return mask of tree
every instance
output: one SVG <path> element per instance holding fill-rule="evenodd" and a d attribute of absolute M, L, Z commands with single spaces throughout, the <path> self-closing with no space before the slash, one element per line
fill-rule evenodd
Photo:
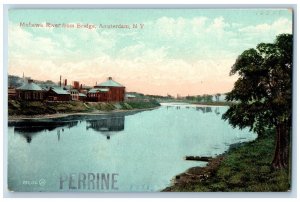
<path fill-rule="evenodd" d="M 211 95 L 204 94 L 203 96 L 204 102 L 212 102 L 212 100 L 213 96 Z"/>
<path fill-rule="evenodd" d="M 219 102 L 220 100 L 220 98 L 221 94 L 219 93 L 218 92 L 215 96 L 216 102 Z"/>
<path fill-rule="evenodd" d="M 242 128 L 249 127 L 252 131 L 257 132 L 258 136 L 264 135 L 267 129 L 275 128 L 276 134 L 276 146 L 272 166 L 275 168 L 285 168 L 288 166 L 290 137 L 292 117 L 292 61 L 293 39 L 292 34 L 282 34 L 277 36 L 274 43 L 261 43 L 257 45 L 256 49 L 252 48 L 243 52 L 237 59 L 231 70 L 230 75 L 239 74 L 239 79 L 235 82 L 233 90 L 226 95 L 226 101 L 234 101 L 222 118 L 228 120 L 232 126 Z"/>

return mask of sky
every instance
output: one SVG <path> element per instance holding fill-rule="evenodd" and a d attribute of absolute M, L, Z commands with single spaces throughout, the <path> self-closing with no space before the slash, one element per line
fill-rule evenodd
<path fill-rule="evenodd" d="M 70 83 L 76 81 L 91 86 L 104 81 L 110 76 L 116 81 L 126 86 L 126 91 L 133 91 L 148 94 L 181 96 L 223 93 L 231 91 L 238 76 L 229 76 L 230 70 L 236 59 L 244 50 L 255 47 L 262 42 L 271 44 L 279 33 L 292 33 L 292 12 L 287 9 L 60 9 L 10 9 L 9 14 L 8 49 L 9 55 L 8 66 L 8 73 L 12 75 L 31 77 L 36 80 L 48 80 L 59 81 L 60 75 Z M 107 28 L 111 25 L 126 25 L 130 28 Z M 89 29 L 81 26 L 77 29 L 77 24 L 82 25 L 88 24 L 96 27 Z M 40 24 L 44 27 L 33 27 L 28 24 Z M 71 26 L 75 28 L 67 28 L 62 24 Z M 29 26 L 21 26 L 22 22 Z M 137 28 L 133 28 L 133 24 L 137 24 Z M 61 24 L 56 27 L 52 27 L 55 24 Z M 51 24 L 51 27 L 47 27 L 47 23 Z"/>

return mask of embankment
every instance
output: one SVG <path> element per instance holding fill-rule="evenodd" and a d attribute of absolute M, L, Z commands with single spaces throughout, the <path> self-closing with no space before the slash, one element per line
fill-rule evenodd
<path fill-rule="evenodd" d="M 290 169 L 274 170 L 271 166 L 275 145 L 274 131 L 269 131 L 267 135 L 259 138 L 254 141 L 242 144 L 238 147 L 234 147 L 224 154 L 217 157 L 211 160 L 206 167 L 198 167 L 190 168 L 185 172 L 176 176 L 172 186 L 166 188 L 161 191 L 174 192 L 284 192 L 290 190 L 290 185 L 291 181 L 290 176 Z"/>
<path fill-rule="evenodd" d="M 105 113 L 121 111 L 126 111 L 147 109 L 154 108 L 161 105 L 155 100 L 151 100 L 143 101 L 145 100 L 137 101 L 130 101 L 115 103 L 93 102 L 82 102 L 78 101 L 58 102 L 36 101 L 25 102 L 27 101 L 8 100 L 8 112 L 9 118 L 36 117 L 50 116 L 54 116 L 58 114 L 64 114 L 87 113 Z"/>

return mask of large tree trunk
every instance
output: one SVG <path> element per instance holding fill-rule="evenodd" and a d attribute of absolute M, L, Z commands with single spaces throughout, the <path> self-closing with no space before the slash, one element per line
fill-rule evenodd
<path fill-rule="evenodd" d="M 276 126 L 276 147 L 274 156 L 272 164 L 272 167 L 276 169 L 287 168 L 289 164 L 289 145 L 290 137 L 290 127 L 288 123 L 281 123 Z"/>

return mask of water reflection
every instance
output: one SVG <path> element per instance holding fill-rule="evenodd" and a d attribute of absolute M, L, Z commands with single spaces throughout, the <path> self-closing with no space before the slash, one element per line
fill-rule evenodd
<path fill-rule="evenodd" d="M 212 108 L 210 107 L 196 107 L 196 110 L 199 111 L 201 110 L 203 113 L 208 113 L 212 112 Z"/>
<path fill-rule="evenodd" d="M 206 107 L 200 106 L 192 106 L 194 105 L 188 106 L 178 106 L 174 105 L 172 106 L 166 106 L 166 108 L 167 110 L 172 109 L 180 110 L 181 109 L 196 109 L 197 111 L 201 111 L 203 113 L 208 113 L 212 112 L 212 107 L 204 106 Z M 220 114 L 219 110 L 217 107 L 215 111 L 216 114 Z"/>
<path fill-rule="evenodd" d="M 216 107 L 214 111 L 216 115 L 220 115 L 220 111 L 219 107 Z"/>
<path fill-rule="evenodd" d="M 99 132 L 104 135 L 105 135 L 107 139 L 110 139 L 110 136 L 114 134 L 116 133 L 114 132 L 122 131 L 124 130 L 125 116 L 121 116 L 117 117 L 108 117 L 97 120 L 87 120 L 87 124 L 86 129 L 89 130 L 90 128 L 94 130 L 95 131 Z"/>
<path fill-rule="evenodd" d="M 119 131 L 123 131 L 125 122 L 125 115 L 135 114 L 136 113 L 131 113 L 115 115 L 97 115 L 87 116 L 89 115 L 81 116 L 76 116 L 62 117 L 53 119 L 41 120 L 12 121 L 11 120 L 8 124 L 9 127 L 13 127 L 16 133 L 22 136 L 26 139 L 27 143 L 31 143 L 33 137 L 46 131 L 51 131 L 56 130 L 57 140 L 59 141 L 61 140 L 61 136 L 65 129 L 69 129 L 78 125 L 79 124 L 86 124 L 86 130 L 92 129 L 97 132 L 99 132 L 103 135 L 105 135 L 107 139 L 111 139 L 109 137 Z"/>
<path fill-rule="evenodd" d="M 37 120 L 15 121 L 9 122 L 8 126 L 14 127 L 15 132 L 20 135 L 21 135 L 26 139 L 27 143 L 31 143 L 32 139 L 38 134 L 43 134 L 43 131 L 52 131 L 56 129 L 57 141 L 60 141 L 63 133 L 65 129 L 69 128 L 69 129 L 80 124 L 87 130 L 91 129 L 102 135 L 106 136 L 106 139 L 110 139 L 112 135 L 124 130 L 125 120 L 125 116 L 130 115 L 137 113 L 138 112 L 131 112 L 131 113 L 103 115 L 76 115 L 52 119 L 42 120 Z M 199 106 L 195 105 L 185 106 L 186 105 L 178 106 L 174 105 L 172 106 L 165 106 L 164 109 L 168 110 L 172 109 L 181 110 L 195 110 L 204 113 L 209 113 L 213 112 L 217 115 L 219 115 L 220 111 L 219 107 L 215 107 L 212 111 L 212 107 L 206 106 Z"/>
<path fill-rule="evenodd" d="M 166 106 L 167 110 L 170 108 L 172 108 L 170 109 L 174 108 L 178 110 L 182 109 L 181 108 L 180 106 Z"/>
<path fill-rule="evenodd" d="M 60 139 L 60 131 L 64 132 L 64 128 L 71 128 L 78 125 L 78 121 L 58 122 L 49 122 L 29 121 L 21 121 L 23 122 L 19 122 L 9 123 L 9 126 L 14 126 L 14 131 L 18 134 L 22 136 L 26 139 L 27 143 L 31 143 L 32 139 L 35 135 L 39 134 L 44 131 L 52 131 L 56 129 L 57 129 L 58 142 Z"/>

